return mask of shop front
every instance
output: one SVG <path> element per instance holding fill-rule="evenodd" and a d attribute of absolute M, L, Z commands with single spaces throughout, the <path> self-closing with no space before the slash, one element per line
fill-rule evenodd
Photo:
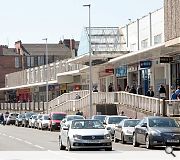
<path fill-rule="evenodd" d="M 17 103 L 18 102 L 31 102 L 32 100 L 31 92 L 30 88 L 23 88 L 21 89 L 17 89 L 16 96 Z"/>
<path fill-rule="evenodd" d="M 124 91 L 127 85 L 127 66 L 119 66 L 119 67 L 115 69 L 116 84 L 116 91 Z"/>
<path fill-rule="evenodd" d="M 137 88 L 139 80 L 138 75 L 138 64 L 136 63 L 137 64 L 128 65 L 127 70 L 127 81 L 128 83 L 127 84 L 129 87 L 134 86 L 136 88 Z"/>
<path fill-rule="evenodd" d="M 115 91 L 115 87 L 113 81 L 114 83 L 114 69 L 112 68 L 108 68 L 99 72 L 100 84 L 100 91 L 103 92 L 107 92 L 109 91 L 108 88 L 110 85 L 111 83 L 112 85 L 112 90 Z"/>

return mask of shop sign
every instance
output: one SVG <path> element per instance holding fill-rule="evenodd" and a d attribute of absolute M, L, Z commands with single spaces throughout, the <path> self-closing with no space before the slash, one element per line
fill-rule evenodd
<path fill-rule="evenodd" d="M 140 61 L 140 68 L 151 68 L 152 65 L 152 61 Z"/>
<path fill-rule="evenodd" d="M 121 66 L 117 68 L 116 69 L 116 77 L 126 77 L 127 75 L 127 66 Z"/>
<path fill-rule="evenodd" d="M 53 86 L 55 85 L 49 85 L 48 88 L 49 91 L 53 91 L 55 87 Z"/>
<path fill-rule="evenodd" d="M 105 72 L 108 73 L 112 73 L 113 74 L 114 73 L 114 69 L 112 68 L 108 69 L 105 69 Z"/>
<path fill-rule="evenodd" d="M 132 65 L 128 66 L 128 72 L 133 72 L 138 71 L 138 65 Z"/>
<path fill-rule="evenodd" d="M 160 57 L 160 63 L 169 63 L 173 61 L 173 57 Z"/>

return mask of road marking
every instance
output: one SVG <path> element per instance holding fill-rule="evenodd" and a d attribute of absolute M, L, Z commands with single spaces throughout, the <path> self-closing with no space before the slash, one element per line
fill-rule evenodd
<path fill-rule="evenodd" d="M 33 145 L 36 147 L 42 149 L 43 149 L 45 148 L 38 145 Z"/>
<path fill-rule="evenodd" d="M 2 135 L 4 136 L 8 136 L 7 135 L 3 133 Z"/>
<path fill-rule="evenodd" d="M 32 143 L 28 141 L 25 140 L 24 142 L 28 144 L 32 145 Z"/>
<path fill-rule="evenodd" d="M 14 138 L 19 141 L 23 141 L 23 140 L 19 138 Z"/>

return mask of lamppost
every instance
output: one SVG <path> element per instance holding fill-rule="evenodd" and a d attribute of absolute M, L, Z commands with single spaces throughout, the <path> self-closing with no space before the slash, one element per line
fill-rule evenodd
<path fill-rule="evenodd" d="M 92 108 L 93 110 L 92 106 L 93 108 L 92 103 L 92 66 L 91 51 L 91 20 L 90 13 L 91 5 L 89 4 L 87 5 L 83 5 L 83 7 L 88 7 L 89 11 L 89 85 L 90 97 L 89 101 L 90 100 L 89 112 L 90 110 L 89 115 L 91 118 L 92 114 Z"/>
<path fill-rule="evenodd" d="M 49 105 L 48 107 L 48 53 L 47 42 L 47 38 L 43 38 L 45 39 L 41 39 L 46 41 L 46 54 L 45 52 L 46 58 L 46 109 L 48 114 Z"/>

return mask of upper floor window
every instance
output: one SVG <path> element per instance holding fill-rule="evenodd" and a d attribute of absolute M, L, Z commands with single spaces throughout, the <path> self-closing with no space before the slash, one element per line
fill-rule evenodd
<path fill-rule="evenodd" d="M 162 34 L 157 34 L 159 35 L 154 36 L 154 45 L 158 44 L 162 42 Z"/>
<path fill-rule="evenodd" d="M 145 39 L 141 41 L 141 48 L 144 49 L 142 48 L 147 48 L 148 46 L 148 39 Z"/>
<path fill-rule="evenodd" d="M 15 57 L 15 68 L 20 68 L 20 64 L 19 57 Z"/>

